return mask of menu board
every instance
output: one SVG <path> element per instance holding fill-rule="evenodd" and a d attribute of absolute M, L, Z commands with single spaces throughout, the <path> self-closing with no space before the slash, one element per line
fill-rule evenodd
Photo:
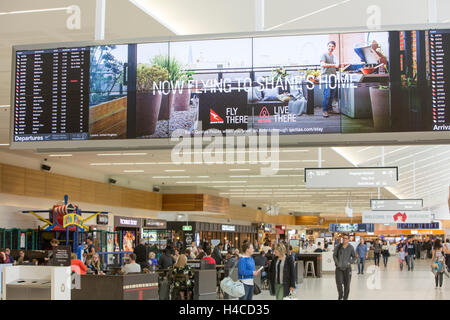
<path fill-rule="evenodd" d="M 14 141 L 41 141 L 64 140 L 83 140 L 88 138 L 89 96 L 89 47 L 69 48 L 42 50 L 22 51 L 16 52 L 15 90 L 14 137 Z"/>
<path fill-rule="evenodd" d="M 71 264 L 71 250 L 69 246 L 58 246 L 53 248 L 51 263 L 52 266 L 70 266 Z"/>

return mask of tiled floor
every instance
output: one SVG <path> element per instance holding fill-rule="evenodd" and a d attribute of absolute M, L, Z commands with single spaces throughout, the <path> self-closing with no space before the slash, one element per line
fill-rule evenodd
<path fill-rule="evenodd" d="M 365 275 L 357 275 L 357 266 L 353 265 L 352 279 L 349 299 L 355 300 L 450 300 L 450 279 L 444 275 L 444 281 L 442 289 L 435 289 L 434 276 L 430 269 L 430 260 L 416 260 L 415 270 L 412 272 L 407 271 L 407 266 L 401 272 L 396 257 L 391 257 L 386 269 L 382 263 L 378 273 L 379 277 L 378 286 L 377 281 L 369 282 L 377 277 L 373 271 L 373 260 L 366 262 Z M 300 300 L 337 300 L 337 291 L 335 282 L 334 273 L 328 273 L 319 278 L 306 278 L 296 291 L 296 297 Z M 264 291 L 259 295 L 254 297 L 254 300 L 272 300 L 275 298 L 266 291 Z"/>

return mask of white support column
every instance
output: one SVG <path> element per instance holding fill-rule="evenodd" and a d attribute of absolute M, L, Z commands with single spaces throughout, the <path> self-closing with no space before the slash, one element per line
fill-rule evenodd
<path fill-rule="evenodd" d="M 322 149 L 320 146 L 318 149 L 318 167 L 321 168 L 322 168 Z"/>
<path fill-rule="evenodd" d="M 413 164 L 413 186 L 414 198 L 416 198 L 416 162 L 414 159 Z"/>
<path fill-rule="evenodd" d="M 438 13 L 437 6 L 437 0 L 428 0 L 428 23 L 433 24 L 434 24 L 438 23 L 438 19 L 437 17 Z"/>
<path fill-rule="evenodd" d="M 384 167 L 385 165 L 385 150 L 383 145 L 381 148 L 381 166 Z M 382 198 L 381 197 L 381 191 L 379 186 L 378 188 L 378 199 Z"/>
<path fill-rule="evenodd" d="M 264 14 L 265 4 L 265 0 L 254 0 L 254 4 L 255 22 L 255 31 L 264 31 Z"/>
<path fill-rule="evenodd" d="M 96 0 L 96 5 L 95 26 L 95 40 L 104 40 L 105 36 L 105 14 L 106 0 Z"/>

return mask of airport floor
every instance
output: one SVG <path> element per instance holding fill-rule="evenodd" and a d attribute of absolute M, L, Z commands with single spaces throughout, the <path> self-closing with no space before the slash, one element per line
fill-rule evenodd
<path fill-rule="evenodd" d="M 366 262 L 365 271 L 363 275 L 357 275 L 357 266 L 353 264 L 353 267 L 349 300 L 450 300 L 450 279 L 444 275 L 443 286 L 439 289 L 435 288 L 434 276 L 430 269 L 430 260 L 415 260 L 415 268 L 413 272 L 408 271 L 406 264 L 402 272 L 400 270 L 397 258 L 390 256 L 386 269 L 381 262 L 377 275 L 373 272 L 375 267 L 373 259 Z M 334 273 L 324 273 L 321 278 L 306 278 L 302 284 L 296 290 L 296 297 L 300 300 L 337 300 L 337 292 Z M 273 300 L 268 291 L 263 290 L 261 294 L 254 297 L 254 300 Z"/>

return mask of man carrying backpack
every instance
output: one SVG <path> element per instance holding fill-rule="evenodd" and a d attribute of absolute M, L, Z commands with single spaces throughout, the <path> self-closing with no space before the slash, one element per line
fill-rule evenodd
<path fill-rule="evenodd" d="M 353 246 L 349 244 L 349 239 L 348 235 L 344 235 L 343 239 L 343 243 L 336 246 L 334 250 L 333 257 L 336 267 L 335 275 L 336 279 L 336 283 L 338 292 L 338 300 L 348 300 L 349 293 L 350 289 L 351 275 L 351 264 L 356 262 L 356 255 Z"/>

